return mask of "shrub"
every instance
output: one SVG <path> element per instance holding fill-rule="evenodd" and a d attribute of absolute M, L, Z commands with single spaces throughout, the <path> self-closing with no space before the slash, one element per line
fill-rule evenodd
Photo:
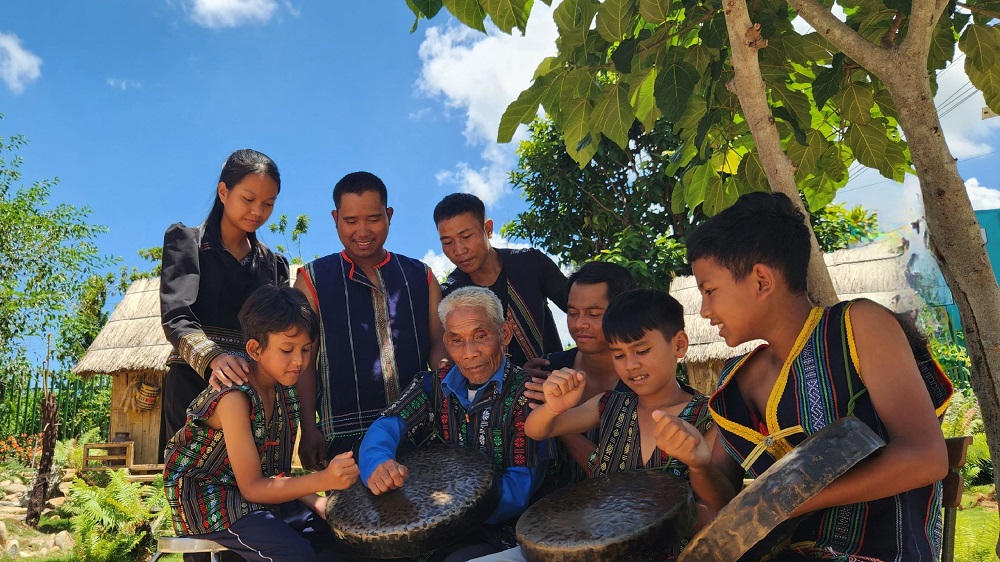
<path fill-rule="evenodd" d="M 978 403 L 974 395 L 969 392 L 956 391 L 942 421 L 942 430 L 946 438 L 951 437 L 972 436 L 973 440 L 967 451 L 967 457 L 962 472 L 966 488 L 978 485 L 993 483 L 993 466 L 986 440 L 984 424 Z"/>
<path fill-rule="evenodd" d="M 158 478 L 152 485 L 146 486 L 128 482 L 125 470 L 109 471 L 109 479 L 106 487 L 90 485 L 78 478 L 74 480 L 65 509 L 74 515 L 72 524 L 78 557 L 85 562 L 125 562 L 147 557 L 152 551 L 156 541 L 155 532 L 167 512 L 162 480 Z"/>

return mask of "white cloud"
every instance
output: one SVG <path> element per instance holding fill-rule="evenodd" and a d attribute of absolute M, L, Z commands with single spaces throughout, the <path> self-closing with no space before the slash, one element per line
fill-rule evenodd
<path fill-rule="evenodd" d="M 424 95 L 442 100 L 446 116 L 456 112 L 464 115 L 465 123 L 463 134 L 470 145 L 483 147 L 483 166 L 459 161 L 454 169 L 440 172 L 437 179 L 443 183 L 453 183 L 462 191 L 476 194 L 490 207 L 507 191 L 507 174 L 516 161 L 514 155 L 517 141 L 524 138 L 523 127 L 512 143 L 499 146 L 495 141 L 501 116 L 506 108 L 530 83 L 534 70 L 543 58 L 555 54 L 555 40 L 557 33 L 552 16 L 552 8 L 535 3 L 526 35 L 507 35 L 493 28 L 485 35 L 459 25 L 429 27 L 418 52 L 423 64 L 417 87 Z"/>
<path fill-rule="evenodd" d="M 108 78 L 105 83 L 113 89 L 118 89 L 122 91 L 125 91 L 129 89 L 137 89 L 142 87 L 142 83 L 132 80 L 122 79 Z"/>
<path fill-rule="evenodd" d="M 981 111 L 985 104 L 984 96 L 972 86 L 964 69 L 965 57 L 960 57 L 938 75 L 938 90 L 935 99 L 946 140 L 953 157 L 963 160 L 991 153 L 996 149 L 986 142 L 993 132 L 1000 130 L 1000 118 L 983 120 Z"/>
<path fill-rule="evenodd" d="M 40 68 L 42 64 L 41 58 L 22 47 L 21 41 L 16 35 L 0 33 L 0 78 L 15 95 L 23 92 L 26 85 L 38 79 L 41 75 Z"/>
<path fill-rule="evenodd" d="M 246 23 L 266 23 L 272 18 L 278 7 L 276 0 L 191 0 L 191 18 L 195 23 L 208 28 L 217 28 L 236 27 Z"/>
<path fill-rule="evenodd" d="M 429 266 L 437 279 L 441 281 L 447 278 L 448 274 L 455 268 L 454 264 L 442 253 L 436 252 L 433 250 L 427 250 L 423 257 L 419 259 Z"/>
<path fill-rule="evenodd" d="M 1000 208 L 1000 190 L 990 188 L 979 185 L 977 178 L 970 178 L 964 183 L 974 210 L 978 210 L 995 209 Z"/>

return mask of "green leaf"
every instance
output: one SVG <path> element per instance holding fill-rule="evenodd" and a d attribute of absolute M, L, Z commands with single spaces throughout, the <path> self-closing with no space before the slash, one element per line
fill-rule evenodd
<path fill-rule="evenodd" d="M 462 23 L 469 27 L 485 33 L 484 21 L 486 14 L 478 0 L 443 0 L 444 5 L 452 15 Z"/>
<path fill-rule="evenodd" d="M 824 207 L 834 200 L 837 189 L 845 185 L 848 179 L 848 175 L 842 154 L 838 147 L 831 144 L 820 156 L 817 160 L 812 173 L 807 179 L 800 183 L 811 213 Z"/>
<path fill-rule="evenodd" d="M 692 160 L 697 156 L 698 150 L 692 142 L 685 142 L 671 155 L 670 162 L 664 172 L 669 175 L 674 175 L 681 169 L 689 165 Z"/>
<path fill-rule="evenodd" d="M 565 145 L 568 153 L 581 169 L 591 160 L 597 149 L 597 144 L 590 125 L 592 112 L 591 104 L 585 99 L 577 99 L 568 106 L 565 111 L 565 121 L 561 125 L 564 132 L 563 136 Z"/>
<path fill-rule="evenodd" d="M 815 31 L 801 36 L 801 43 L 796 41 L 794 47 L 800 49 L 806 58 L 818 64 L 826 64 L 831 58 L 831 52 L 839 52 L 839 49 L 835 49 L 822 35 Z"/>
<path fill-rule="evenodd" d="M 706 196 L 710 193 L 717 196 L 721 202 L 722 179 L 710 164 L 704 162 L 703 164 L 691 167 L 684 176 L 685 203 L 689 208 L 693 209 L 703 202 L 707 204 Z M 708 214 L 708 209 L 703 206 L 703 210 Z"/>
<path fill-rule="evenodd" d="M 751 192 L 755 191 L 770 192 L 770 186 L 765 172 L 755 150 L 744 156 L 737 171 L 737 177 L 743 185 L 745 190 L 741 190 L 741 193 Z"/>
<path fill-rule="evenodd" d="M 856 84 L 850 84 L 841 90 L 839 99 L 841 114 L 850 121 L 868 123 L 871 119 L 871 112 L 874 106 L 874 101 L 872 93 L 869 88 Z"/>
<path fill-rule="evenodd" d="M 607 87 L 600 97 L 595 107 L 593 118 L 593 129 L 599 131 L 622 148 L 626 148 L 628 144 L 628 132 L 635 120 L 635 116 L 629 103 L 627 89 L 623 84 L 619 83 Z"/>
<path fill-rule="evenodd" d="M 645 75 L 637 82 L 633 86 L 630 96 L 630 101 L 636 117 L 642 123 L 644 130 L 649 131 L 654 127 L 656 120 L 660 117 L 660 113 L 656 105 L 654 94 L 654 84 L 656 79 L 657 71 L 656 66 L 649 69 Z"/>
<path fill-rule="evenodd" d="M 655 84 L 655 93 L 657 106 L 666 120 L 672 122 L 677 121 L 684 113 L 689 99 L 700 77 L 695 68 L 689 63 L 682 61 L 665 67 L 658 75 Z"/>
<path fill-rule="evenodd" d="M 885 88 L 881 88 L 876 91 L 873 97 L 873 101 L 877 104 L 881 113 L 886 116 L 898 120 L 898 113 L 895 106 L 895 102 L 889 93 Z"/>
<path fill-rule="evenodd" d="M 646 22 L 654 24 L 660 24 L 666 21 L 670 13 L 672 0 L 639 0 L 639 12 L 641 16 Z"/>
<path fill-rule="evenodd" d="M 519 124 L 527 124 L 537 116 L 539 104 L 548 85 L 547 76 L 535 80 L 529 88 L 521 92 L 517 99 L 508 106 L 500 120 L 497 142 L 502 143 L 510 142 Z"/>
<path fill-rule="evenodd" d="M 612 43 L 619 41 L 631 33 L 634 26 L 632 21 L 635 14 L 635 0 L 603 0 L 597 10 L 597 19 L 596 28 L 601 37 Z"/>
<path fill-rule="evenodd" d="M 712 51 L 701 45 L 693 45 L 684 50 L 684 55 L 683 60 L 692 64 L 699 75 L 704 74 L 709 65 L 712 61 Z"/>
<path fill-rule="evenodd" d="M 932 36 L 928 61 L 928 70 L 932 72 L 938 70 L 945 68 L 954 56 L 955 46 L 959 36 L 954 32 L 953 21 L 946 13 L 939 21 Z"/>
<path fill-rule="evenodd" d="M 797 143 L 801 145 L 806 145 L 807 143 L 805 131 L 800 126 L 797 120 L 785 106 L 777 106 L 772 108 L 773 116 L 786 122 L 791 127 Z"/>
<path fill-rule="evenodd" d="M 795 177 L 798 182 L 814 173 L 817 161 L 832 144 L 818 131 L 812 130 L 807 135 L 807 142 L 802 144 L 796 143 L 789 143 L 786 151 L 788 157 L 796 167 Z"/>
<path fill-rule="evenodd" d="M 412 2 L 412 5 L 419 10 L 418 17 L 421 16 L 428 19 L 435 17 L 443 6 L 442 0 L 407 0 L 408 3 Z"/>
<path fill-rule="evenodd" d="M 698 94 L 692 94 L 688 100 L 687 105 L 682 116 L 673 123 L 673 130 L 684 139 L 690 139 L 697 133 L 700 123 L 708 110 L 704 99 Z"/>
<path fill-rule="evenodd" d="M 1000 113 L 1000 67 L 997 63 L 1000 58 L 1000 27 L 975 24 L 967 27 L 959 42 L 959 48 L 966 54 L 965 69 L 972 84 L 983 93 L 987 106 L 995 112 Z"/>
<path fill-rule="evenodd" d="M 813 95 L 818 109 L 822 110 L 828 100 L 836 94 L 839 90 L 843 74 L 842 70 L 835 67 L 819 67 L 822 69 L 817 73 L 813 83 Z"/>
<path fill-rule="evenodd" d="M 515 26 L 523 33 L 525 29 L 532 2 L 531 0 L 480 0 L 482 7 L 490 17 L 493 22 L 498 28 L 506 33 L 510 34 Z"/>
<path fill-rule="evenodd" d="M 612 54 L 611 57 L 617 71 L 623 74 L 627 74 L 631 72 L 634 55 L 639 42 L 637 39 L 632 38 L 621 41 Z"/>
<path fill-rule="evenodd" d="M 724 14 L 721 10 L 701 26 L 699 34 L 700 39 L 703 46 L 710 49 L 718 49 L 724 46 L 728 42 L 728 37 Z"/>
<path fill-rule="evenodd" d="M 671 196 L 671 205 L 670 212 L 675 215 L 684 213 L 685 209 L 684 188 L 682 182 L 675 182 Z"/>
<path fill-rule="evenodd" d="M 904 178 L 898 172 L 898 166 L 903 158 L 902 150 L 895 143 L 891 143 L 887 137 L 885 127 L 874 123 L 864 123 L 856 122 L 851 124 L 845 135 L 844 140 L 859 162 L 864 165 L 878 170 L 884 177 L 900 181 Z"/>
<path fill-rule="evenodd" d="M 555 56 L 551 56 L 543 59 L 536 68 L 531 80 L 534 80 L 540 77 L 548 74 L 554 70 L 563 66 L 562 60 Z"/>
<path fill-rule="evenodd" d="M 567 48 L 585 45 L 588 33 L 597 11 L 598 5 L 597 0 L 563 0 L 552 13 L 559 32 L 558 42 L 562 48 Z"/>
<path fill-rule="evenodd" d="M 812 119 L 810 103 L 807 96 L 801 92 L 791 90 L 784 84 L 779 85 L 773 85 L 771 89 L 771 96 L 774 101 L 779 102 L 790 111 L 799 124 L 800 128 L 810 128 Z"/>

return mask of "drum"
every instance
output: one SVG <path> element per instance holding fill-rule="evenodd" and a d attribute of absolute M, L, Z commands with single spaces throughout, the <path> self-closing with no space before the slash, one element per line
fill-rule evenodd
<path fill-rule="evenodd" d="M 661 470 L 637 470 L 592 478 L 558 490 L 546 496 L 527 509 L 517 522 L 516 531 L 522 553 L 529 562 L 567 562 L 645 560 L 676 548 L 679 543 L 690 531 L 696 518 L 696 508 L 691 488 L 685 480 Z"/>
<path fill-rule="evenodd" d="M 774 464 L 740 493 L 707 525 L 696 535 L 678 558 L 678 562 L 698 562 L 706 560 L 758 560 L 769 551 L 772 544 L 778 544 L 793 532 L 796 521 L 788 519 L 792 512 L 860 461 L 883 446 L 884 442 L 865 424 L 852 415 L 836 421 L 810 436 Z"/>
<path fill-rule="evenodd" d="M 457 541 L 479 528 L 496 508 L 499 501 L 498 477 L 490 459 L 474 448 L 451 445 L 431 445 L 400 454 L 398 461 L 409 469 L 409 475 L 401 488 L 376 496 L 359 481 L 346 490 L 330 492 L 327 507 L 327 522 L 345 552 L 369 558 L 398 558 L 416 556 Z"/>

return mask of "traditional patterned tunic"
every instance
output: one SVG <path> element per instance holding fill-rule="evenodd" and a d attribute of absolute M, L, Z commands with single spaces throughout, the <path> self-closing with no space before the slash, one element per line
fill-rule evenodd
<path fill-rule="evenodd" d="M 687 480 L 689 472 L 687 466 L 657 448 L 645 464 L 642 459 L 641 442 L 639 431 L 638 406 L 638 396 L 631 391 L 623 392 L 615 390 L 606 392 L 599 401 L 600 423 L 600 439 L 597 449 L 597 455 L 591 469 L 591 476 L 595 476 L 640 469 L 663 469 Z M 700 393 L 688 386 L 682 384 L 681 389 L 694 396 L 680 413 L 678 417 L 694 426 L 703 434 L 709 430 L 713 424 L 708 406 L 709 396 Z"/>
<path fill-rule="evenodd" d="M 826 309 L 813 309 L 775 383 L 761 425 L 757 424 L 733 381 L 740 368 L 753 353 L 728 361 L 721 373 L 719 387 L 710 401 L 713 416 L 718 424 L 724 448 L 753 476 L 758 476 L 804 439 L 839 418 L 853 414 L 886 441 L 889 436 L 874 407 L 858 368 L 859 363 L 849 313 L 851 302 L 843 302 Z M 807 515 L 792 536 L 790 547 L 806 556 L 845 561 L 877 560 L 915 562 L 937 560 L 940 555 L 941 537 L 941 485 L 937 483 L 883 499 L 830 508 Z M 935 362 L 918 361 L 921 373 L 939 415 L 943 413 L 952 392 L 951 385 Z"/>
<path fill-rule="evenodd" d="M 407 435 L 412 443 L 418 444 L 435 439 L 451 444 L 474 446 L 490 457 L 500 472 L 509 467 L 534 467 L 538 461 L 536 443 L 524 434 L 524 422 L 529 412 L 528 399 L 524 396 L 525 384 L 531 379 L 521 368 L 508 360 L 505 365 L 502 385 L 496 380 L 490 379 L 468 411 L 454 394 L 445 397 L 441 383 L 448 371 L 420 373 L 399 399 L 385 411 L 385 416 L 398 416 L 405 422 Z"/>
<path fill-rule="evenodd" d="M 386 259 L 375 267 L 376 279 L 370 279 L 342 252 L 308 263 L 300 272 L 318 306 L 321 324 L 317 362 L 317 407 L 320 429 L 327 440 L 329 456 L 349 450 L 387 406 L 395 401 L 417 373 L 427 369 L 431 345 L 429 333 L 429 285 L 432 273 L 424 263 L 398 254 L 387 253 Z"/>
<path fill-rule="evenodd" d="M 563 349 L 561 340 L 547 301 L 551 301 L 562 310 L 566 310 L 567 293 L 566 278 L 555 263 L 543 253 L 533 248 L 518 249 L 495 249 L 501 262 L 501 271 L 495 283 L 488 288 L 500 299 L 506 317 L 511 323 L 514 336 L 507 350 L 512 361 L 518 365 L 523 365 L 530 359 Z M 468 275 L 456 267 L 442 286 L 442 294 L 446 296 L 461 287 L 476 286 Z"/>
<path fill-rule="evenodd" d="M 237 391 L 247 394 L 251 402 L 251 428 L 260 459 L 262 475 L 268 477 L 290 472 L 292 455 L 299 418 L 298 398 L 294 388 L 276 385 L 275 403 L 270 424 L 266 422 L 264 406 L 258 393 L 249 385 L 224 388 L 217 391 L 207 388 L 190 405 L 187 424 L 169 442 L 165 456 L 164 487 L 171 513 L 175 532 L 179 536 L 203 534 L 225 530 L 242 517 L 253 511 L 271 507 L 248 501 L 240 494 L 230 462 L 222 430 L 209 428 L 202 422 L 212 416 L 220 398 L 228 392 Z"/>

